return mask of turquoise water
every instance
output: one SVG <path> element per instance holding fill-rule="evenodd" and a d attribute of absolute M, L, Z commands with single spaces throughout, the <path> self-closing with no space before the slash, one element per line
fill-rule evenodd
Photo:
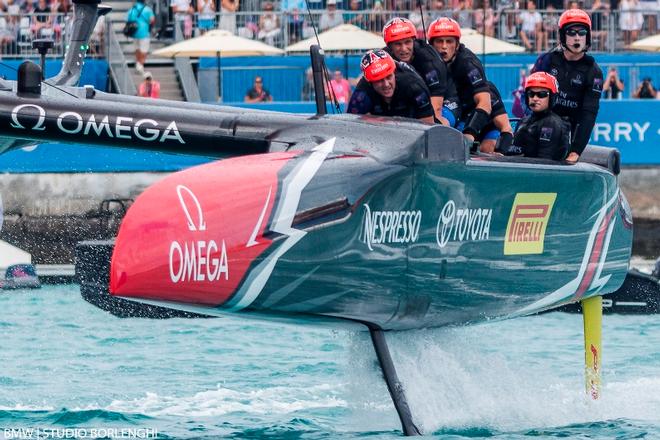
<path fill-rule="evenodd" d="M 77 286 L 49 286 L 40 291 L 0 293 L 0 438 L 90 438 L 96 436 L 123 438 L 257 438 L 314 439 L 355 438 L 392 439 L 400 437 L 399 422 L 379 373 L 367 334 L 230 319 L 196 320 L 166 320 L 118 319 L 87 304 L 80 298 Z M 427 433 L 441 438 L 517 438 L 528 437 L 627 438 L 660 438 L 660 316 L 606 316 L 604 322 L 604 398 L 594 403 L 584 398 L 581 316 L 557 313 L 465 328 L 410 332 L 387 336 L 417 424 Z"/>

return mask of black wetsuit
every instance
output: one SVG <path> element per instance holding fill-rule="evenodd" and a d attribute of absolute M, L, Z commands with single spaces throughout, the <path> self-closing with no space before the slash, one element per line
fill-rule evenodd
<path fill-rule="evenodd" d="M 471 50 L 460 44 L 454 58 L 448 65 L 450 76 L 454 81 L 460 103 L 460 118 L 463 122 L 467 120 L 476 107 L 474 99 L 474 95 L 481 92 L 489 92 L 491 99 L 491 111 L 490 116 L 491 122 L 480 131 L 484 134 L 495 129 L 492 119 L 493 117 L 507 113 L 498 90 L 494 84 L 487 80 L 483 66 L 481 62 Z"/>
<path fill-rule="evenodd" d="M 588 142 L 595 123 L 599 107 L 599 101 L 602 93 L 603 79 L 602 71 L 592 56 L 586 55 L 577 61 L 570 61 L 566 60 L 561 49 L 556 49 L 539 56 L 531 72 L 543 71 L 551 74 L 556 77 L 559 84 L 559 96 L 553 108 L 554 112 L 561 116 L 568 117 L 572 128 L 572 143 L 570 151 L 581 154 Z"/>
<path fill-rule="evenodd" d="M 570 143 L 571 137 L 571 130 L 570 123 L 564 120 L 552 111 L 547 110 L 542 112 L 534 113 L 522 119 L 519 123 L 514 134 L 513 145 L 505 154 L 522 154 L 527 157 L 536 157 L 555 160 L 561 160 L 566 157 Z"/>
<path fill-rule="evenodd" d="M 430 101 L 430 91 L 420 76 L 406 63 L 397 62 L 397 67 L 395 72 L 396 86 L 390 103 L 386 102 L 381 95 L 377 93 L 369 82 L 362 78 L 359 82 L 352 96 L 348 106 L 347 112 L 357 114 L 368 114 L 384 116 L 399 116 L 417 119 L 434 116 L 434 110 Z"/>
<path fill-rule="evenodd" d="M 423 40 L 419 39 L 415 39 L 413 49 L 413 57 L 410 64 L 422 78 L 428 87 L 430 92 L 430 97 L 443 97 L 443 106 L 454 114 L 454 119 L 459 118 L 458 109 L 458 98 L 455 85 L 449 76 L 447 66 L 438 53 L 432 46 Z M 395 59 L 397 59 L 387 45 L 384 49 Z"/>

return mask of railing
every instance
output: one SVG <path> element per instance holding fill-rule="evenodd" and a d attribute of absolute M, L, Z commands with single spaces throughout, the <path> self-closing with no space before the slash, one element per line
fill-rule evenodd
<path fill-rule="evenodd" d="M 112 22 L 107 19 L 106 24 L 107 55 L 107 59 L 110 71 L 110 75 L 117 93 L 135 96 L 137 93 L 137 89 L 128 66 L 121 46 L 116 37 L 115 33 L 111 31 L 112 27 Z"/>
<path fill-rule="evenodd" d="M 225 29 L 242 37 L 259 40 L 281 48 L 300 40 L 313 36 L 312 19 L 320 31 L 341 23 L 351 23 L 369 32 L 380 33 L 385 23 L 394 16 L 410 18 L 418 27 L 418 36 L 423 37 L 421 14 L 417 11 L 400 11 L 366 10 L 357 11 L 339 10 L 331 18 L 324 10 L 311 10 L 311 18 L 309 13 L 294 15 L 278 11 L 274 12 L 257 11 L 253 12 L 219 13 L 212 19 L 201 18 L 197 15 L 193 16 L 191 31 L 186 37 L 201 35 L 206 29 Z M 553 10 L 539 10 L 540 20 L 537 24 L 529 24 L 538 19 L 527 18 L 527 11 L 518 9 L 487 10 L 483 21 L 483 11 L 478 9 L 472 10 L 432 10 L 424 12 L 424 22 L 427 26 L 433 20 L 441 16 L 448 16 L 457 19 L 462 26 L 482 31 L 485 29 L 487 35 L 527 47 L 528 52 L 536 52 L 549 49 L 558 43 L 558 33 L 557 24 L 561 11 Z M 605 52 L 612 52 L 624 49 L 634 40 L 657 33 L 656 17 L 657 11 L 640 10 L 630 11 L 590 11 L 593 24 L 593 38 L 592 51 Z M 637 27 L 637 31 L 625 31 L 621 28 L 625 23 L 629 27 Z"/>
<path fill-rule="evenodd" d="M 200 102 L 201 100 L 198 86 L 189 58 L 185 57 L 175 57 L 174 60 L 175 68 L 181 85 L 185 100 L 189 102 Z"/>

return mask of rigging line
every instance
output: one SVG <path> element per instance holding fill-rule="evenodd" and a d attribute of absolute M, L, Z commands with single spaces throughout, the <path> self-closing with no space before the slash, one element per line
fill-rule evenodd
<path fill-rule="evenodd" d="M 424 13 L 422 9 L 422 4 L 423 0 L 418 0 L 418 4 L 420 11 L 421 20 L 423 29 L 424 39 L 425 42 L 428 42 L 427 38 L 427 34 L 424 19 Z"/>
<path fill-rule="evenodd" d="M 329 90 L 330 96 L 333 106 L 333 112 L 337 113 L 341 113 L 341 108 L 333 88 L 330 84 L 330 77 L 329 72 L 327 66 L 325 62 L 325 56 L 324 54 L 322 61 L 323 70 L 324 74 L 325 82 Z M 310 20 L 311 25 L 313 29 L 318 46 L 322 49 L 319 38 L 316 24 L 309 5 L 309 0 L 305 0 L 305 3 Z M 325 89 L 322 91 L 314 91 L 317 93 L 321 92 L 325 94 Z"/>
<path fill-rule="evenodd" d="M 42 80 L 43 83 L 51 87 L 71 96 L 77 99 L 81 99 L 76 95 L 71 93 L 55 85 L 50 83 L 45 80 Z M 18 72 L 18 69 L 10 65 L 0 61 L 0 66 L 2 66 L 14 71 Z"/>

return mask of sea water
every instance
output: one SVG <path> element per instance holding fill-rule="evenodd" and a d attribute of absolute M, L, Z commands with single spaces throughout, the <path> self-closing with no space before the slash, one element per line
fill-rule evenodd
<path fill-rule="evenodd" d="M 368 334 L 246 320 L 239 318 L 150 320 L 117 318 L 82 301 L 77 285 L 43 287 L 40 291 L 16 291 L 0 294 L 0 438 L 152 438 L 167 439 L 256 438 L 311 439 L 357 438 L 392 439 L 401 437 L 400 426 L 376 362 Z M 548 437 L 591 438 L 660 438 L 660 316 L 604 316 L 602 400 L 592 402 L 585 397 L 581 315 L 553 313 L 468 327 L 405 332 L 386 336 L 417 425 L 428 435 L 440 438 L 499 438 Z"/>

